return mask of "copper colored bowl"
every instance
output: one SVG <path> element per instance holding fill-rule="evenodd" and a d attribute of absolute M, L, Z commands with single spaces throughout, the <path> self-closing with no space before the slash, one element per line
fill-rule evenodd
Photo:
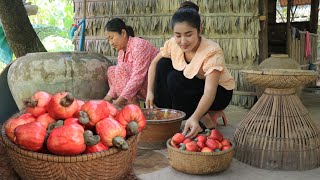
<path fill-rule="evenodd" d="M 142 109 L 143 112 L 147 120 L 147 124 L 144 130 L 142 131 L 140 139 L 138 146 L 141 149 L 161 149 L 166 148 L 166 141 L 170 138 L 176 133 L 180 131 L 180 129 L 181 121 L 185 119 L 184 118 L 186 114 L 184 112 L 177 110 L 161 108 L 155 108 L 151 109 Z"/>

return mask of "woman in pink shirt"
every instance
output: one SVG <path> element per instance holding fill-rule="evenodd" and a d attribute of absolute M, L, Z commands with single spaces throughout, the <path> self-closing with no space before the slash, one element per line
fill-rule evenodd
<path fill-rule="evenodd" d="M 211 119 L 207 112 L 210 110 L 217 111 L 225 109 L 228 105 L 232 97 L 233 91 L 235 87 L 235 82 L 233 78 L 226 67 L 223 52 L 218 44 L 201 36 L 199 8 L 197 5 L 189 1 L 185 1 L 172 17 L 172 25 L 174 36 L 166 42 L 160 50 L 160 53 L 155 57 L 150 66 L 148 76 L 148 89 L 146 101 L 147 108 L 152 108 L 154 104 L 158 107 L 167 108 L 172 108 L 186 112 L 186 121 L 183 133 L 187 133 L 186 137 L 194 137 L 202 130 L 198 122 L 203 118 Z"/>
<path fill-rule="evenodd" d="M 134 33 L 132 28 L 126 25 L 122 20 L 118 18 L 114 18 L 107 23 L 105 27 L 105 35 L 109 42 L 111 46 L 117 50 L 118 54 L 118 58 L 117 65 L 109 67 L 107 73 L 108 81 L 110 89 L 104 99 L 118 106 L 122 106 L 128 103 L 132 103 L 139 104 L 138 99 L 145 100 L 147 91 L 147 75 L 148 69 L 152 59 L 155 57 L 158 52 L 157 48 L 147 41 L 138 37 L 134 37 Z"/>

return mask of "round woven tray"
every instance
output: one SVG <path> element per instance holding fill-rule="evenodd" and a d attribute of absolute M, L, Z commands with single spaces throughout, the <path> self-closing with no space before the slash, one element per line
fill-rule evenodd
<path fill-rule="evenodd" d="M 1 130 L 2 141 L 7 151 L 8 156 L 14 169 L 15 169 L 22 179 L 28 180 L 51 179 L 73 179 L 77 180 L 82 179 L 123 179 L 132 170 L 133 162 L 136 156 L 138 140 L 138 135 L 132 136 L 128 139 L 129 149 L 125 151 L 115 148 L 111 148 L 108 150 L 95 153 L 72 156 L 62 156 L 39 153 L 22 149 L 8 139 L 5 133 L 4 124 Z"/>
<path fill-rule="evenodd" d="M 170 144 L 171 138 L 167 142 L 168 155 L 168 159 L 171 166 L 175 169 L 182 172 L 189 174 L 196 174 L 200 175 L 217 173 L 226 170 L 230 166 L 234 153 L 234 144 L 233 142 L 232 147 L 226 150 L 218 152 L 206 153 L 200 152 L 196 152 L 182 151 L 171 146 Z"/>
<path fill-rule="evenodd" d="M 304 70 L 284 69 L 263 69 L 261 70 L 242 70 L 241 73 L 243 73 L 246 80 L 255 85 L 271 88 L 289 88 L 298 87 L 300 86 L 308 83 L 315 79 L 317 75 L 317 72 L 308 70 Z"/>

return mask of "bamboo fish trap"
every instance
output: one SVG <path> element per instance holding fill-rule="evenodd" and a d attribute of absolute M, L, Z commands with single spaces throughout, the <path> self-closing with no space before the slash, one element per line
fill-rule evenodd
<path fill-rule="evenodd" d="M 320 166 L 320 131 L 312 120 L 307 110 L 301 102 L 296 93 L 295 87 L 308 83 L 316 78 L 316 72 L 304 70 L 268 70 L 259 70 L 261 71 L 248 70 L 242 71 L 249 82 L 261 86 L 267 87 L 264 93 L 244 118 L 241 122 L 235 133 L 234 140 L 236 144 L 236 151 L 235 158 L 247 164 L 261 168 L 287 170 L 305 170 L 315 168 Z"/>

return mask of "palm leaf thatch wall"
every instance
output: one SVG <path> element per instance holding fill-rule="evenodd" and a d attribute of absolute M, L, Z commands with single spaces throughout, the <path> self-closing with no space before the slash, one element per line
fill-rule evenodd
<path fill-rule="evenodd" d="M 224 51 L 227 64 L 237 83 L 237 87 L 232 100 L 232 104 L 238 105 L 249 108 L 255 103 L 254 87 L 248 84 L 239 73 L 240 69 L 250 68 L 257 65 L 259 52 L 259 34 L 260 27 L 258 14 L 259 0 L 191 0 L 200 7 L 200 12 L 202 19 L 203 33 L 206 37 L 214 40 L 219 43 Z M 86 31 L 85 50 L 100 53 L 112 59 L 116 56 L 116 51 L 110 47 L 107 41 L 103 36 L 104 31 L 104 27 L 110 18 L 118 17 L 122 19 L 135 30 L 135 34 L 148 40 L 158 47 L 163 46 L 164 42 L 172 36 L 170 25 L 170 21 L 173 14 L 184 0 L 87 0 L 86 17 Z M 75 22 L 78 23 L 82 18 L 82 0 L 74 0 L 75 14 Z M 79 38 L 76 38 L 75 44 L 78 49 Z"/>

